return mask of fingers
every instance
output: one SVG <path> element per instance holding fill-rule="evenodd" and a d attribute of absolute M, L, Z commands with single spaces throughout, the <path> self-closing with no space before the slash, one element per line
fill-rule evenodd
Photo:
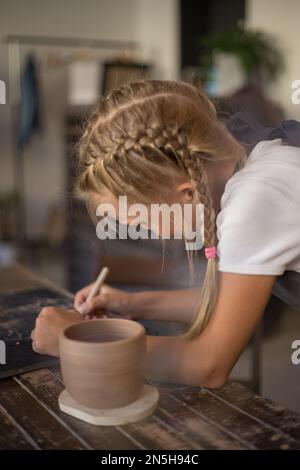
<path fill-rule="evenodd" d="M 104 284 L 101 288 L 100 293 L 91 300 L 87 301 L 88 293 L 90 292 L 91 286 L 86 287 L 80 291 L 75 295 L 74 305 L 77 311 L 87 318 L 93 316 L 97 315 L 97 310 L 111 310 L 117 313 L 125 314 L 126 307 L 128 303 L 129 294 L 118 289 L 113 288 L 108 285 Z"/>
<path fill-rule="evenodd" d="M 36 321 L 41 318 L 46 318 L 53 317 L 53 315 L 58 315 L 66 311 L 66 309 L 60 307 L 48 306 L 47 307 L 43 307 L 38 316 L 36 320 Z"/>
<path fill-rule="evenodd" d="M 93 285 L 94 284 L 91 284 L 87 286 L 78 291 L 75 295 L 74 300 L 74 306 L 76 310 L 80 311 L 79 307 L 85 302 L 91 289 Z M 103 291 L 104 292 L 111 290 L 111 288 L 105 284 L 103 284 L 103 285 L 101 288 L 101 295 Z"/>
<path fill-rule="evenodd" d="M 43 352 L 42 349 L 41 344 L 37 341 L 37 337 L 36 330 L 35 328 L 31 333 L 32 344 L 32 348 L 34 352 L 38 353 L 42 353 Z"/>
<path fill-rule="evenodd" d="M 67 310 L 55 307 L 46 307 L 41 310 L 35 321 L 35 328 L 31 333 L 32 347 L 35 352 L 42 354 L 52 355 L 57 357 L 59 354 L 59 336 L 62 330 L 68 325 L 77 322 L 82 319 L 81 315 L 77 312 L 73 311 L 67 311 Z"/>
<path fill-rule="evenodd" d="M 81 291 L 80 291 L 76 293 L 74 300 L 74 306 L 76 310 L 79 310 L 80 305 L 85 302 L 87 295 L 85 292 Z"/>
<path fill-rule="evenodd" d="M 38 353 L 39 351 L 36 345 L 36 339 L 35 341 L 36 335 L 36 329 L 35 329 L 31 332 L 32 346 L 33 351 Z"/>
<path fill-rule="evenodd" d="M 45 319 L 49 313 L 49 309 L 51 314 L 51 307 L 44 307 L 41 311 L 37 317 L 35 321 L 35 328 L 31 333 L 32 344 L 32 348 L 35 352 L 40 353 L 42 353 L 42 348 L 40 342 L 40 333 L 41 327 L 45 320 Z"/>
<path fill-rule="evenodd" d="M 32 345 L 32 349 L 36 352 L 41 354 L 48 353 L 44 348 L 44 334 L 45 328 L 47 331 L 47 335 L 49 338 L 50 332 L 48 327 L 49 325 L 49 318 L 56 319 L 58 314 L 63 310 L 56 307 L 44 307 L 40 312 L 35 321 L 35 329 L 31 333 Z"/>
<path fill-rule="evenodd" d="M 86 299 L 91 289 L 93 284 L 89 284 L 81 289 L 75 294 L 74 301 L 74 307 L 75 307 L 77 311 L 80 304 L 81 305 Z"/>
<path fill-rule="evenodd" d="M 107 294 L 101 294 L 88 301 L 83 302 L 82 304 L 78 306 L 78 311 L 83 315 L 88 315 L 98 309 L 105 309 L 109 303 L 109 299 Z"/>
<path fill-rule="evenodd" d="M 87 320 L 95 318 L 106 318 L 108 317 L 107 312 L 105 309 L 101 309 L 97 308 L 97 310 L 95 310 L 89 313 L 84 315 L 83 317 L 86 321 Z"/>

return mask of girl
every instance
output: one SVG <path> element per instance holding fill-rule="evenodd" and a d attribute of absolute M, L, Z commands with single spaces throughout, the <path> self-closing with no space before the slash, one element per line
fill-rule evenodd
<path fill-rule="evenodd" d="M 89 120 L 80 144 L 81 173 L 79 179 L 79 188 L 86 196 L 93 214 L 100 203 L 111 203 L 117 209 L 118 196 L 126 195 L 129 202 L 138 202 L 148 205 L 156 203 L 204 204 L 204 247 L 207 260 L 207 271 L 202 288 L 185 291 L 128 293 L 105 286 L 92 302 L 85 302 L 91 286 L 84 287 L 75 297 L 75 308 L 85 314 L 96 314 L 98 309 L 110 309 L 133 319 L 154 319 L 187 322 L 191 325 L 185 334 L 174 337 L 147 337 L 148 377 L 156 380 L 217 388 L 223 385 L 236 361 L 249 340 L 271 295 L 276 278 L 287 271 L 300 273 L 300 225 L 298 219 L 300 204 L 300 153 L 298 148 L 288 145 L 280 138 L 258 143 L 249 154 L 249 147 L 238 142 L 218 118 L 213 105 L 201 91 L 185 82 L 142 81 L 123 86 L 101 100 Z M 54 308 L 45 308 L 39 315 L 32 335 L 34 349 L 42 353 L 58 355 L 58 334 L 67 324 L 83 320 L 77 311 L 65 311 Z"/>

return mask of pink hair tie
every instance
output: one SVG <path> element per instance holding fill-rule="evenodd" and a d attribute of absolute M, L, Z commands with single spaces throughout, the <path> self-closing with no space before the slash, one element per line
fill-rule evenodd
<path fill-rule="evenodd" d="M 205 255 L 207 259 L 216 259 L 217 255 L 217 248 L 214 246 L 209 247 L 205 248 Z"/>

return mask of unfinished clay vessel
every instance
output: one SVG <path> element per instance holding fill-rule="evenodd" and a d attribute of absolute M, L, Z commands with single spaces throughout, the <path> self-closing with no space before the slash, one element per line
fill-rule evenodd
<path fill-rule="evenodd" d="M 109 409 L 122 407 L 131 403 L 139 398 L 143 390 L 145 374 L 146 352 L 146 336 L 144 327 L 138 323 L 130 320 L 120 319 L 95 319 L 77 323 L 66 328 L 60 338 L 60 358 L 63 377 L 66 388 L 69 393 L 78 403 L 91 408 L 102 409 Z"/>

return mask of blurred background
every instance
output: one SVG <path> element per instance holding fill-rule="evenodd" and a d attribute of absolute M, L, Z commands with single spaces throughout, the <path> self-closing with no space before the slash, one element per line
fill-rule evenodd
<path fill-rule="evenodd" d="M 189 287 L 200 282 L 203 270 L 203 259 L 196 263 L 195 278 L 191 278 L 184 248 L 178 241 L 169 241 L 163 249 L 160 242 L 123 240 L 99 242 L 82 201 L 74 197 L 72 192 L 76 171 L 76 144 L 82 133 L 82 124 L 97 97 L 126 81 L 143 78 L 169 79 L 200 83 L 215 102 L 220 115 L 227 116 L 238 110 L 246 110 L 265 126 L 274 127 L 283 119 L 299 119 L 299 107 L 291 102 L 292 82 L 300 78 L 298 19 L 300 15 L 300 2 L 295 0 L 165 0 L 43 0 L 0 0 L 0 80 L 6 84 L 5 97 L 0 99 L 0 252 L 0 266 L 20 261 L 44 276 L 74 292 L 92 280 L 103 263 L 110 267 L 110 283 L 129 289 Z M 299 411 L 300 369 L 291 363 L 291 344 L 300 328 L 300 315 L 274 297 L 268 306 L 261 326 L 233 371 L 233 377 L 247 383 L 267 396 Z M 167 330 L 159 331 L 175 332 L 175 326 L 169 325 Z"/>

